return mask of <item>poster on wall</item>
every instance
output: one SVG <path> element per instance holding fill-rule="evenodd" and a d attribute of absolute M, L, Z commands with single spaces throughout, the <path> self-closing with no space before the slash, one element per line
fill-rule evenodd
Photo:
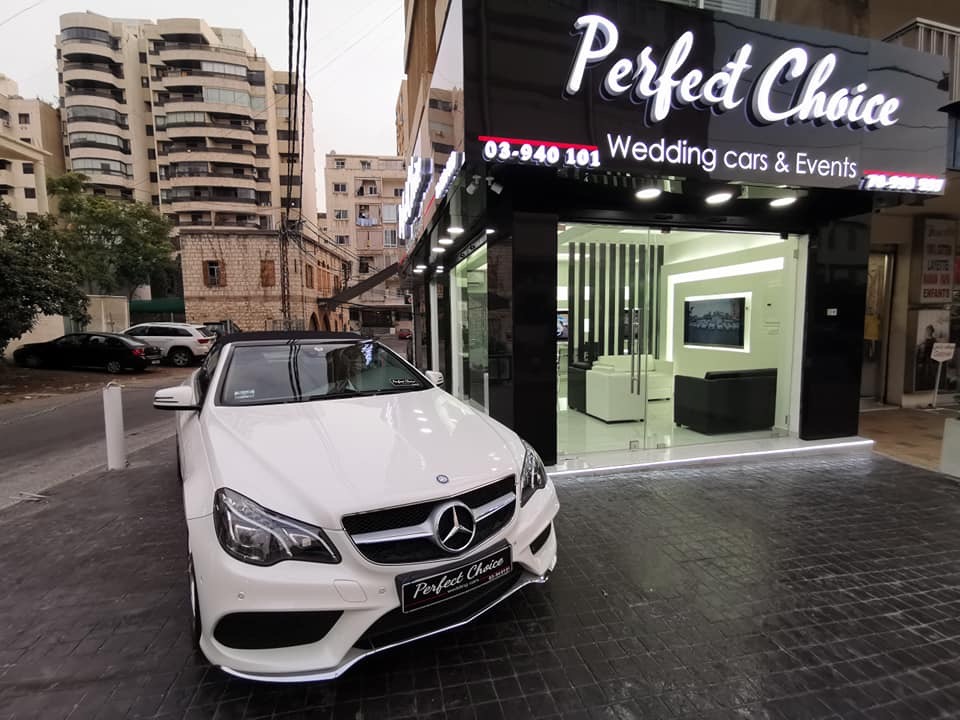
<path fill-rule="evenodd" d="M 914 391 L 929 391 L 934 390 L 939 363 L 932 359 L 933 348 L 936 343 L 944 343 L 949 341 L 950 333 L 950 311 L 945 309 L 917 310 L 917 334 L 915 350 L 915 362 Z M 950 379 L 946 377 L 941 378 L 941 390 L 952 390 L 956 388 L 956 377 L 953 373 Z"/>
<path fill-rule="evenodd" d="M 957 231 L 957 221 L 929 218 L 923 220 L 921 281 L 920 286 L 920 302 L 926 304 L 943 304 L 951 301 L 954 270 L 954 257 Z"/>

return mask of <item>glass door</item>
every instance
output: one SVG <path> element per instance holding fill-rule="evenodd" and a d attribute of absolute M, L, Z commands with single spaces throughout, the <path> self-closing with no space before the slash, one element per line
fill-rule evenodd
<path fill-rule="evenodd" d="M 452 366 L 451 390 L 455 396 L 486 413 L 489 407 L 489 373 L 487 299 L 487 249 L 484 245 L 454 267 L 452 274 L 450 301 Z"/>

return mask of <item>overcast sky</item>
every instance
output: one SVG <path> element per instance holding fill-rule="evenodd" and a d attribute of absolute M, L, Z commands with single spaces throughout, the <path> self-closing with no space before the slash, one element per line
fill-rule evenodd
<path fill-rule="evenodd" d="M 402 76 L 403 17 L 401 0 L 314 0 L 310 5 L 308 32 L 308 84 L 313 97 L 318 179 L 322 183 L 323 157 L 331 149 L 344 153 L 396 154 L 395 105 Z M 54 41 L 59 28 L 59 15 L 69 12 L 88 11 L 115 18 L 201 17 L 213 26 L 241 28 L 276 71 L 287 69 L 287 3 L 277 0 L 165 0 L 161 3 L 127 0 L 0 0 L 0 71 L 17 81 L 23 97 L 37 96 L 55 103 L 58 96 Z M 321 210 L 324 201 L 320 191 Z"/>

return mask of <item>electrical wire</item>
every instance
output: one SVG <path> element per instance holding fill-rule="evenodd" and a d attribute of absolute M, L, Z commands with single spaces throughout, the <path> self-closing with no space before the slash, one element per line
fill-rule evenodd
<path fill-rule="evenodd" d="M 38 0 L 38 1 L 33 3 L 33 4 L 23 8 L 15 13 L 0 21 L 0 28 L 21 15 L 47 1 L 45 0 Z"/>

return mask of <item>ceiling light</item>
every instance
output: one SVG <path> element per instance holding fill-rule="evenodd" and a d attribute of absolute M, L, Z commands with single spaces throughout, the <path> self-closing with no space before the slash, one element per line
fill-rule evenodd
<path fill-rule="evenodd" d="M 722 191 L 710 195 L 705 198 L 705 202 L 710 205 L 719 205 L 727 202 L 733 198 L 733 193 L 729 191 Z"/>
<path fill-rule="evenodd" d="M 449 226 L 448 229 L 448 233 L 455 236 L 464 233 L 464 228 L 457 226 Z"/>
<path fill-rule="evenodd" d="M 489 227 L 485 229 L 485 233 L 488 235 L 495 233 L 495 229 L 493 228 L 489 228 Z"/>
<path fill-rule="evenodd" d="M 426 264 L 418 264 L 415 266 L 415 270 L 424 270 L 428 267 L 427 266 Z"/>
<path fill-rule="evenodd" d="M 447 246 L 453 244 L 453 239 L 448 237 L 442 237 L 438 239 L 439 246 L 440 245 Z"/>
<path fill-rule="evenodd" d="M 416 267 L 413 272 L 417 274 L 422 274 L 426 268 Z"/>
<path fill-rule="evenodd" d="M 437 267 L 436 265 L 435 271 L 439 273 L 444 271 L 444 266 L 442 265 L 438 265 Z"/>
<path fill-rule="evenodd" d="M 795 203 L 797 199 L 796 196 L 786 196 L 777 198 L 770 201 L 770 206 L 776 208 L 786 207 L 791 205 Z"/>
<path fill-rule="evenodd" d="M 441 253 L 445 252 L 445 248 L 437 246 L 435 246 L 431 248 L 431 252 L 434 253 Z"/>
<path fill-rule="evenodd" d="M 651 200 L 659 197 L 662 193 L 661 188 L 653 186 L 638 190 L 635 194 L 635 198 L 642 200 Z"/>

